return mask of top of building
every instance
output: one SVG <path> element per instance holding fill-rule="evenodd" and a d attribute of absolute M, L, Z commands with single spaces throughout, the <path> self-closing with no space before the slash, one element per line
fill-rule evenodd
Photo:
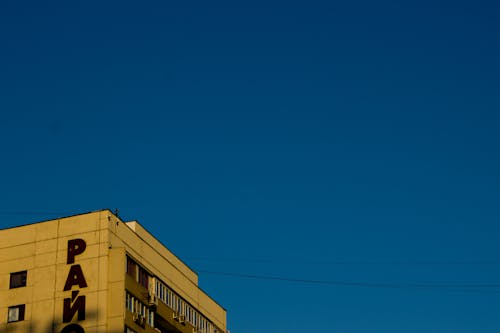
<path fill-rule="evenodd" d="M 120 281 L 130 288 L 131 297 L 142 297 L 144 290 L 140 291 L 141 286 L 146 288 L 146 294 L 155 295 L 174 311 L 181 312 L 190 324 L 201 325 L 194 316 L 199 316 L 200 320 L 207 325 L 203 333 L 208 332 L 212 324 L 220 328 L 224 331 L 226 327 L 226 310 L 199 287 L 197 273 L 173 253 L 137 221 L 124 221 L 115 213 L 108 208 L 95 211 L 72 215 L 8 228 L 0 230 L 0 263 L 10 271 L 29 271 L 28 286 L 34 287 L 38 280 L 31 277 L 46 274 L 47 269 L 57 275 L 50 278 L 56 280 L 49 287 L 37 288 L 33 301 L 47 299 L 49 291 L 58 297 L 66 297 L 66 288 L 62 288 L 63 279 L 57 278 L 60 274 L 67 274 L 66 250 L 69 242 L 77 240 L 85 243 L 86 251 L 79 258 L 88 283 L 87 293 L 108 291 L 112 293 L 111 285 Z M 175 303 L 166 296 L 169 292 L 175 300 Z M 165 318 L 170 318 L 167 311 L 162 309 Z"/>

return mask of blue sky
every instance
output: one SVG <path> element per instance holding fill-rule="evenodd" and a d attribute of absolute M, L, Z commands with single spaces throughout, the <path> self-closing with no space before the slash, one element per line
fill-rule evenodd
<path fill-rule="evenodd" d="M 433 332 L 499 332 L 500 289 L 483 286 L 500 283 L 499 226 L 500 75 L 499 8 L 495 2 L 426 1 L 360 2 L 228 1 L 171 3 L 167 2 L 36 2 L 4 1 L 0 4 L 0 144 L 2 155 L 0 166 L 0 228 L 103 208 L 118 208 L 123 220 L 137 219 L 200 274 L 201 286 L 228 309 L 228 324 L 233 332 Z M 208 274 L 207 271 L 297 279 L 393 285 L 393 288 L 291 282 Z M 483 284 L 480 288 L 405 288 L 403 284 Z"/>

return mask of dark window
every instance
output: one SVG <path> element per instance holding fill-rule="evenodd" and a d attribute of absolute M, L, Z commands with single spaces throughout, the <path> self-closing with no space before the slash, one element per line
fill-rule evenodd
<path fill-rule="evenodd" d="M 144 269 L 140 268 L 139 269 L 139 280 L 138 282 L 147 289 L 148 289 L 148 274 Z"/>
<path fill-rule="evenodd" d="M 22 272 L 11 273 L 10 276 L 10 286 L 11 290 L 13 288 L 24 287 L 26 286 L 27 276 L 27 271 L 20 271 Z"/>
<path fill-rule="evenodd" d="M 24 320 L 25 312 L 25 305 L 23 304 L 21 305 L 13 306 L 8 308 L 8 322 L 15 322 Z"/>
<path fill-rule="evenodd" d="M 136 275 L 137 265 L 133 260 L 128 257 L 127 258 L 127 274 L 128 274 L 135 279 L 136 279 Z"/>
<path fill-rule="evenodd" d="M 147 289 L 148 287 L 148 279 L 149 275 L 146 270 L 141 267 L 129 257 L 127 257 L 127 267 L 126 265 L 127 274 L 131 276 L 134 280 L 143 286 Z"/>

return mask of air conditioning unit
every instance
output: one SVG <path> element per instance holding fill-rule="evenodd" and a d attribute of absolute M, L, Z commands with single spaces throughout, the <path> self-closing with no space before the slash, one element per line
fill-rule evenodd
<path fill-rule="evenodd" d="M 185 315 L 179 315 L 179 321 L 181 324 L 185 324 Z"/>
<path fill-rule="evenodd" d="M 148 303 L 149 307 L 157 307 L 158 305 L 158 299 L 156 295 L 152 295 L 150 294 L 148 298 Z"/>
<path fill-rule="evenodd" d="M 155 277 L 149 277 L 148 284 L 148 289 L 149 295 L 153 295 L 155 294 L 156 286 L 156 282 L 157 282 Z"/>
<path fill-rule="evenodd" d="M 179 313 L 177 312 L 173 312 L 173 319 L 175 320 L 179 320 Z"/>
<path fill-rule="evenodd" d="M 148 282 L 150 286 L 154 287 L 156 283 L 156 278 L 154 277 L 149 276 L 149 280 Z"/>

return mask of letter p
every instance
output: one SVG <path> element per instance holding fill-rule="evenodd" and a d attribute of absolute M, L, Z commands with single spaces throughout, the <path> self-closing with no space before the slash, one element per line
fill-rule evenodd
<path fill-rule="evenodd" d="M 86 248 L 86 242 L 82 239 L 71 239 L 73 240 L 68 240 L 67 263 L 68 264 L 73 264 L 75 261 L 75 256 L 80 254 L 84 252 Z"/>

